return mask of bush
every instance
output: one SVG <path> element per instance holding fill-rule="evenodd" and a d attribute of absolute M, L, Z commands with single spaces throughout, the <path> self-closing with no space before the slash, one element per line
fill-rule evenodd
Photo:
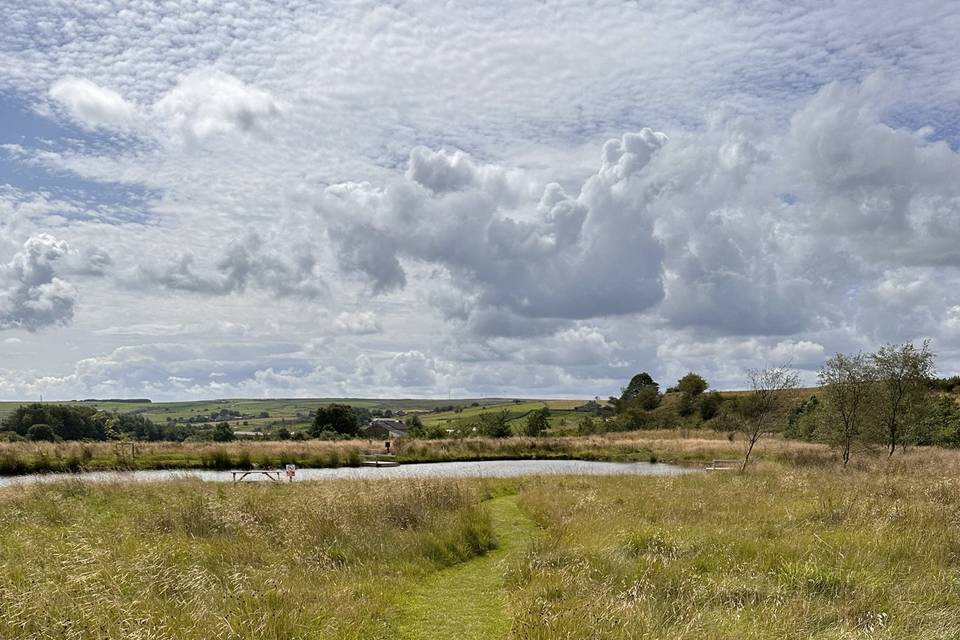
<path fill-rule="evenodd" d="M 28 439 L 32 441 L 44 441 L 53 442 L 57 439 L 52 428 L 48 424 L 39 423 L 29 427 L 26 434 Z"/>
<path fill-rule="evenodd" d="M 221 422 L 216 425 L 213 431 L 212 437 L 214 441 L 221 442 L 227 442 L 235 440 L 235 434 L 227 422 Z"/>
<path fill-rule="evenodd" d="M 716 392 L 712 392 L 704 395 L 700 398 L 699 411 L 701 419 L 705 421 L 714 418 L 719 414 L 722 401 L 720 394 Z"/>
<path fill-rule="evenodd" d="M 495 413 L 486 413 L 481 415 L 479 419 L 478 430 L 480 434 L 489 437 L 502 438 L 512 436 L 512 430 L 509 423 L 509 413 L 506 411 Z"/>

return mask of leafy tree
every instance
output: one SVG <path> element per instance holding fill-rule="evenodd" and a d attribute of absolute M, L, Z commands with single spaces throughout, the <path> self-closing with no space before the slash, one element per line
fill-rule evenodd
<path fill-rule="evenodd" d="M 45 441 L 54 442 L 56 438 L 54 431 L 49 424 L 38 423 L 30 426 L 26 434 L 27 439 L 34 441 Z"/>
<path fill-rule="evenodd" d="M 414 414 L 406 418 L 405 423 L 408 429 L 407 434 L 411 437 L 421 438 L 425 436 L 425 431 L 423 423 L 421 419 L 418 415 Z"/>
<path fill-rule="evenodd" d="M 623 389 L 617 405 L 618 409 L 625 409 L 635 401 L 639 400 L 638 404 L 644 408 L 654 408 L 659 402 L 659 385 L 646 371 L 633 376 L 629 382 L 627 387 Z M 656 402 L 651 399 L 656 397 Z"/>
<path fill-rule="evenodd" d="M 699 411 L 701 419 L 705 421 L 712 419 L 720 413 L 720 408 L 723 401 L 721 395 L 716 392 L 712 392 L 703 395 L 699 403 Z"/>
<path fill-rule="evenodd" d="M 819 372 L 818 376 L 825 401 L 825 420 L 820 430 L 823 437 L 829 444 L 840 449 L 844 466 L 848 465 L 853 447 L 870 439 L 868 435 L 871 407 L 876 389 L 876 369 L 872 366 L 869 358 L 861 353 L 849 356 L 839 353 L 825 361 Z"/>
<path fill-rule="evenodd" d="M 548 419 L 550 414 L 549 410 L 546 406 L 530 412 L 527 417 L 524 428 L 524 434 L 528 436 L 537 437 L 549 428 L 549 423 Z"/>
<path fill-rule="evenodd" d="M 591 435 L 597 433 L 598 430 L 596 421 L 588 415 L 584 415 L 579 422 L 577 426 L 577 431 L 578 435 Z"/>
<path fill-rule="evenodd" d="M 282 426 L 276 431 L 276 438 L 279 440 L 289 440 L 291 437 L 291 433 L 286 427 Z"/>
<path fill-rule="evenodd" d="M 749 462 L 750 456 L 756 444 L 763 435 L 774 432 L 777 428 L 778 416 L 788 402 L 787 393 L 799 386 L 799 375 L 785 366 L 781 366 L 758 370 L 748 370 L 751 389 L 749 395 L 739 400 L 738 404 L 741 420 L 739 425 L 746 438 L 746 450 L 740 471 L 744 472 Z"/>
<path fill-rule="evenodd" d="M 910 342 L 899 345 L 886 345 L 870 356 L 877 380 L 878 399 L 877 405 L 884 430 L 884 439 L 890 456 L 909 439 L 911 429 L 916 429 L 922 423 L 916 418 L 922 415 L 922 406 L 928 399 L 927 390 L 934 371 L 934 355 L 929 348 L 929 341 L 924 341 L 919 349 Z"/>
<path fill-rule="evenodd" d="M 228 422 L 220 422 L 215 425 L 212 435 L 213 440 L 219 442 L 227 442 L 235 440 L 236 437 Z"/>
<path fill-rule="evenodd" d="M 937 444 L 948 447 L 960 447 L 960 409 L 953 398 L 948 395 L 938 395 L 930 404 L 930 409 L 926 418 L 926 431 L 932 435 L 932 441 Z"/>
<path fill-rule="evenodd" d="M 820 401 L 816 395 L 812 395 L 798 404 L 790 411 L 784 436 L 789 438 L 812 441 L 822 432 L 821 421 Z"/>
<path fill-rule="evenodd" d="M 676 389 L 681 393 L 692 398 L 696 398 L 708 389 L 709 385 L 703 377 L 693 372 L 689 372 L 679 380 Z"/>
<path fill-rule="evenodd" d="M 512 430 L 509 421 L 509 412 L 505 410 L 498 412 L 488 412 L 480 415 L 478 421 L 478 430 L 480 434 L 488 437 L 501 438 L 512 436 Z"/>
<path fill-rule="evenodd" d="M 347 436 L 356 436 L 359 432 L 359 423 L 357 415 L 351 406 L 340 404 L 333 404 L 318 409 L 314 422 L 310 429 L 310 434 L 316 438 L 325 431 Z"/>

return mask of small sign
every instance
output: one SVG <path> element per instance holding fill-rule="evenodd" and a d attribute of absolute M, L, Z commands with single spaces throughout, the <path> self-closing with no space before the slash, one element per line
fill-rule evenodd
<path fill-rule="evenodd" d="M 286 464 L 286 475 L 291 482 L 295 476 L 296 470 L 296 466 L 293 464 Z"/>

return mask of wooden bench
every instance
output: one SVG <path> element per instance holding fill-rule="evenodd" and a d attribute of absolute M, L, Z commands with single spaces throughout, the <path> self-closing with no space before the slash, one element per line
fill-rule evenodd
<path fill-rule="evenodd" d="M 714 471 L 737 470 L 742 466 L 743 462 L 742 460 L 724 460 L 716 459 L 707 464 L 705 468 L 706 471 Z"/>
<path fill-rule="evenodd" d="M 235 470 L 231 471 L 233 482 L 240 482 L 252 475 L 254 476 L 259 475 L 266 477 L 272 481 L 277 482 L 281 481 L 281 470 L 269 470 L 253 469 L 251 470 Z"/>

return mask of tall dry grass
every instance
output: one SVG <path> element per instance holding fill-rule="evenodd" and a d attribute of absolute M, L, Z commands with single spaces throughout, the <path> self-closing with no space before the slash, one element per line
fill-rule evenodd
<path fill-rule="evenodd" d="M 0 638 L 170 639 L 249 638 L 265 639 L 389 637 L 391 619 L 404 591 L 421 575 L 480 554 L 494 544 L 489 519 L 478 505 L 483 496 L 480 485 L 432 481 L 299 483 L 295 485 L 211 485 L 192 480 L 169 483 L 98 485 L 70 482 L 0 491 Z"/>
<path fill-rule="evenodd" d="M 516 638 L 631 639 L 837 638 L 944 639 L 960 635 L 960 455 L 952 451 L 920 450 L 889 460 L 882 456 L 862 457 L 847 471 L 832 462 L 821 468 L 766 461 L 749 473 L 694 474 L 667 478 L 576 478 L 527 480 L 520 501 L 546 532 L 508 571 Z"/>

